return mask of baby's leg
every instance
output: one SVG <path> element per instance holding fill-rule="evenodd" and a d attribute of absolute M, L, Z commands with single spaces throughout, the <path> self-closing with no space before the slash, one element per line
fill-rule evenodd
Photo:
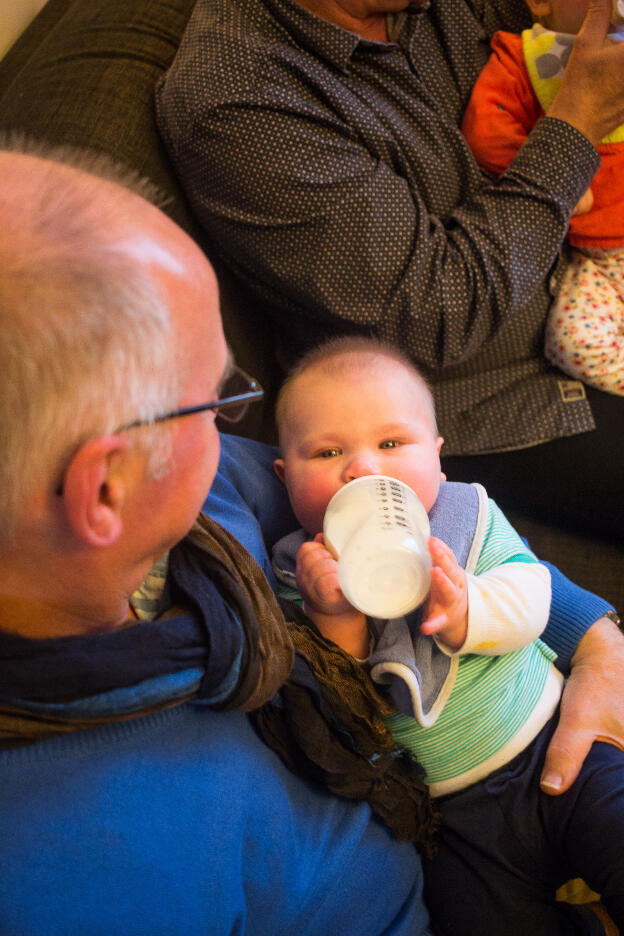
<path fill-rule="evenodd" d="M 589 908 L 556 902 L 554 893 L 561 884 L 578 873 L 565 855 L 562 829 L 567 823 L 567 797 L 550 797 L 540 791 L 539 782 L 545 750 L 554 728 L 550 724 L 524 752 L 482 782 L 438 801 L 442 822 L 439 837 L 439 853 L 430 861 L 425 861 L 425 898 L 432 917 L 433 930 L 441 936 L 473 936 L 477 933 L 498 934 L 506 936 L 586 936 L 605 933 L 602 924 Z"/>
<path fill-rule="evenodd" d="M 606 743 L 597 742 L 593 746 L 585 762 L 579 779 L 568 793 L 554 799 L 553 811 L 561 811 L 550 826 L 559 846 L 577 876 L 581 877 L 599 894 L 610 915 L 624 933 L 624 752 Z"/>
<path fill-rule="evenodd" d="M 624 249 L 608 251 L 589 251 L 585 254 L 572 249 L 569 264 L 558 296 L 547 318 L 545 340 L 545 356 L 567 374 L 601 390 L 624 396 Z"/>

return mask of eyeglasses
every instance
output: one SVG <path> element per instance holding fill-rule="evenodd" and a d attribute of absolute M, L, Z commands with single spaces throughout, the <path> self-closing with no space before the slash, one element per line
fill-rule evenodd
<path fill-rule="evenodd" d="M 225 380 L 222 390 L 223 396 L 215 401 L 176 409 L 148 420 L 136 420 L 118 427 L 114 432 L 120 432 L 147 425 L 158 423 L 185 416 L 209 410 L 214 411 L 217 417 L 221 418 L 230 423 L 235 423 L 241 420 L 247 411 L 249 403 L 260 400 L 263 396 L 264 392 L 258 381 L 248 375 L 235 365 Z"/>
<path fill-rule="evenodd" d="M 263 396 L 264 392 L 259 382 L 234 365 L 229 372 L 224 382 L 222 390 L 223 396 L 215 401 L 176 409 L 150 419 L 140 419 L 119 426 L 114 432 L 117 433 L 136 428 L 150 425 L 193 414 L 211 410 L 219 417 L 230 423 L 235 423 L 241 420 L 246 413 L 249 403 L 260 400 Z M 63 492 L 63 480 L 56 489 L 56 495 L 61 496 Z"/>

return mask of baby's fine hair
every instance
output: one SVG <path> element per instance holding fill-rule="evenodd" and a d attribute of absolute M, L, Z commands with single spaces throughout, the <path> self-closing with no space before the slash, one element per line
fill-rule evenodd
<path fill-rule="evenodd" d="M 296 362 L 288 373 L 279 391 L 276 403 L 276 420 L 278 431 L 283 426 L 286 415 L 286 404 L 291 388 L 297 380 L 310 370 L 317 369 L 330 376 L 334 374 L 339 376 L 349 371 L 361 370 L 364 359 L 384 358 L 396 361 L 422 386 L 430 406 L 434 434 L 438 434 L 433 394 L 429 383 L 408 355 L 396 346 L 373 337 L 364 335 L 352 335 L 332 338 L 310 349 Z"/>

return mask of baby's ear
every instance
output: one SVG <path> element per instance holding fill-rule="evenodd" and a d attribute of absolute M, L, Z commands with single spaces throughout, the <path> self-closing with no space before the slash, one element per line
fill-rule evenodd
<path fill-rule="evenodd" d="M 444 440 L 442 436 L 438 436 L 436 440 L 436 447 L 439 456 Z M 447 477 L 445 473 L 441 471 L 440 477 L 441 481 L 446 481 Z"/>
<path fill-rule="evenodd" d="M 550 0 L 526 0 L 528 6 L 534 19 L 539 22 L 543 22 L 546 17 L 550 16 L 552 9 L 552 5 Z"/>
<path fill-rule="evenodd" d="M 274 471 L 277 476 L 282 483 L 285 483 L 285 470 L 284 461 L 281 457 L 274 460 L 273 467 Z"/>

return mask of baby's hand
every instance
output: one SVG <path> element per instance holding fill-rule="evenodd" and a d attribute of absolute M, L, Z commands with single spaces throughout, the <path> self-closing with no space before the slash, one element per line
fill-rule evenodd
<path fill-rule="evenodd" d="M 586 213 L 592 209 L 594 201 L 594 197 L 591 188 L 588 188 L 580 199 L 572 212 L 572 217 Z"/>
<path fill-rule="evenodd" d="M 324 636 L 331 640 L 344 650 L 359 659 L 365 659 L 369 653 L 369 640 L 368 629 L 365 615 L 353 608 L 344 595 L 339 583 L 337 562 L 325 547 L 323 533 L 318 533 L 314 540 L 303 544 L 297 553 L 296 572 L 296 583 L 304 601 L 304 610 Z"/>
<path fill-rule="evenodd" d="M 434 537 L 429 537 L 429 548 L 433 563 L 430 595 L 425 609 L 421 632 L 426 635 L 437 634 L 441 641 L 452 650 L 459 650 L 467 637 L 468 615 L 467 584 L 465 571 L 460 567 L 452 550 L 440 540 Z"/>
<path fill-rule="evenodd" d="M 343 594 L 339 583 L 337 562 L 325 547 L 323 534 L 319 533 L 314 540 L 303 544 L 298 551 L 296 565 L 296 576 L 297 586 L 303 598 L 306 609 L 324 614 L 339 614 L 353 609 Z"/>

